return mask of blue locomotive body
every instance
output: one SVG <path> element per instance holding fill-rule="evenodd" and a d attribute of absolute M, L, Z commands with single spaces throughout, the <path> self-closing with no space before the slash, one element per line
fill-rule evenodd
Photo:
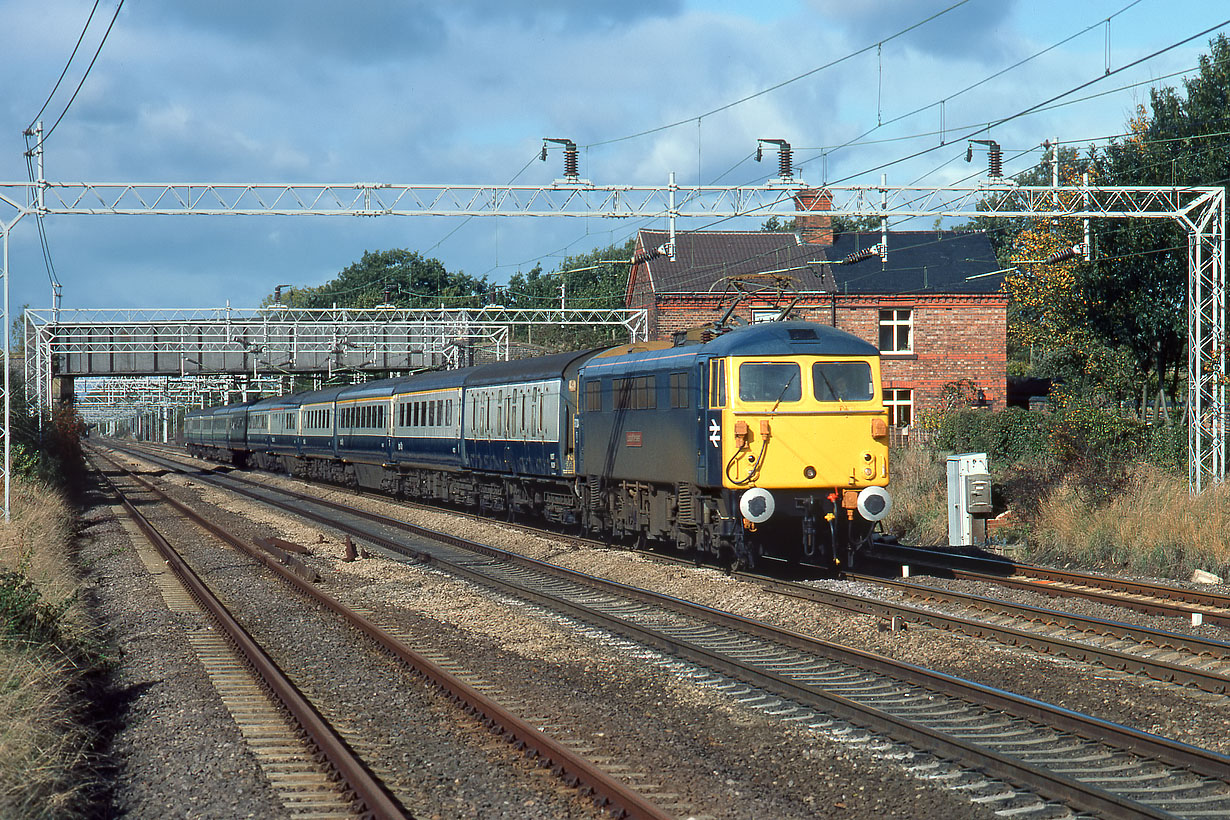
<path fill-rule="evenodd" d="M 188 413 L 187 447 L 197 455 L 408 497 L 462 503 L 490 512 L 523 513 L 609 535 L 670 542 L 681 548 L 732 554 L 749 562 L 762 555 L 824 563 L 847 561 L 887 511 L 887 423 L 879 389 L 878 354 L 872 346 L 841 330 L 800 322 L 776 322 L 741 328 L 710 338 L 627 345 L 384 380 Z"/>

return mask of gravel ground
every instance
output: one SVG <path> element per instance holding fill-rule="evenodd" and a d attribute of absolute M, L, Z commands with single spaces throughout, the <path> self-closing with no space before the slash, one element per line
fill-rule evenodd
<path fill-rule="evenodd" d="M 95 484 L 88 489 L 76 559 L 83 575 L 81 596 L 117 661 L 98 712 L 112 717 L 106 729 L 109 742 L 101 749 L 103 773 L 111 782 L 110 792 L 96 813 L 99 818 L 279 818 L 286 817 L 185 638 L 187 632 L 205 626 L 205 618 L 171 614 L 131 546 L 130 535 Z"/>
<path fill-rule="evenodd" d="M 713 569 L 667 566 L 625 551 L 575 549 L 563 541 L 528 534 L 443 513 L 415 510 L 319 487 L 320 494 L 357 506 L 391 512 L 415 523 L 437 527 L 573 569 L 670 594 L 845 644 L 1022 694 L 1102 718 L 1230 754 L 1230 698 L 1166 684 L 1144 678 L 933 629 L 913 628 L 891 633 L 878 618 L 841 613 L 810 603 L 775 595 Z M 1039 605 L 1091 614 L 1114 620 L 1148 623 L 1152 616 L 1075 599 L 1060 599 L 1024 592 L 1022 600 Z M 1178 619 L 1151 619 L 1167 628 L 1215 637 L 1228 631 L 1207 625 L 1193 629 Z M 983 595 L 1002 595 L 1010 590 L 982 588 Z M 876 590 L 858 585 L 863 594 L 879 594 Z"/>
<path fill-rule="evenodd" d="M 985 817 L 990 811 L 903 774 L 902 769 L 857 746 L 845 745 L 780 723 L 678 676 L 577 636 L 573 630 L 524 607 L 499 606 L 458 582 L 431 571 L 379 559 L 339 564 L 341 545 L 333 535 L 180 477 L 167 478 L 209 502 L 273 529 L 277 535 L 312 546 L 331 587 L 346 588 L 370 608 L 422 632 L 423 643 L 464 661 L 486 678 L 554 710 L 561 721 L 597 725 L 588 739 L 604 753 L 620 757 L 633 748 L 648 770 L 670 774 L 671 786 L 712 816 L 811 816 L 839 812 L 842 817 L 915 816 Z M 924 628 L 890 632 L 877 619 L 840 613 L 768 593 L 713 570 L 670 567 L 622 551 L 577 550 L 562 541 L 527 534 L 442 513 L 422 512 L 332 489 L 316 488 L 318 494 L 358 507 L 383 511 L 596 575 L 651 588 L 925 666 L 1222 751 L 1230 744 L 1227 699 Z M 1046 598 L 1039 605 L 1086 611 L 1072 601 Z M 1115 607 L 1099 616 L 1129 621 L 1133 615 Z M 265 479 L 289 487 L 301 486 L 278 478 Z"/>
<path fill-rule="evenodd" d="M 230 526 L 245 520 L 252 536 L 274 534 L 312 547 L 311 562 L 325 575 L 325 586 L 414 636 L 416 650 L 446 654 L 515 698 L 522 713 L 547 717 L 553 733 L 587 743 L 594 755 L 613 758 L 679 794 L 692 816 L 712 818 L 772 817 L 786 819 L 837 815 L 852 818 L 943 816 L 957 818 L 993 818 L 991 810 L 907 773 L 859 740 L 840 741 L 776 719 L 695 682 L 667 663 L 646 663 L 646 653 L 525 605 L 499 600 L 432 569 L 378 558 L 342 564 L 342 544 L 334 534 L 293 520 L 185 477 L 168 476 L 166 482 L 218 509 L 211 517 Z M 404 687 L 399 683 L 393 703 L 373 711 L 373 722 L 406 710 Z M 311 636 L 289 653 L 316 653 L 320 633 L 304 624 L 289 630 Z M 453 531 L 476 525 L 491 534 L 491 527 L 448 517 Z M 346 672 L 372 698 L 367 673 Z M 351 661 L 329 659 L 321 667 L 351 670 Z M 500 813 L 459 814 L 450 809 L 439 816 L 506 816 Z M 269 600 L 266 612 L 283 612 L 284 604 Z M 440 715 L 442 722 L 465 721 L 452 712 Z M 535 816 L 522 800 L 518 817 Z M 637 560 L 642 569 L 662 571 L 662 567 Z M 506 750 L 505 744 L 484 735 L 487 744 Z M 300 624 L 281 613 L 272 620 Z M 326 677 L 310 688 L 333 686 Z M 379 504 L 339 493 L 359 504 Z M 501 529 L 502 536 L 520 539 L 520 534 Z M 555 811 L 541 816 L 572 816 Z"/>
<path fill-rule="evenodd" d="M 529 762 L 506 743 L 499 742 L 451 704 L 344 627 L 280 585 L 250 559 L 200 536 L 200 530 L 161 509 L 143 509 L 163 534 L 183 549 L 192 543 L 187 559 L 299 687 L 308 693 L 334 725 L 356 743 L 368 761 L 417 818 L 575 818 L 585 820 L 602 816 L 591 802 Z M 270 534 L 269 528 L 216 510 L 212 520 L 247 538 Z M 198 731 L 207 735 L 211 729 L 203 724 Z"/>

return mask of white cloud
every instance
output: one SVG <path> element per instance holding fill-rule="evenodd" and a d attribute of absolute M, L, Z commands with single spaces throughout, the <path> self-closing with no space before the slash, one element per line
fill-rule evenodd
<path fill-rule="evenodd" d="M 824 174 L 818 150 L 872 131 L 869 141 L 938 129 L 941 114 L 934 106 L 895 125 L 876 125 L 944 97 L 948 140 L 960 136 L 956 128 L 1010 114 L 1103 71 L 1104 35 L 1099 29 L 963 96 L 954 92 L 1116 11 L 1115 1 L 1008 3 L 977 0 L 885 46 L 700 120 L 696 117 L 822 66 L 943 8 L 948 2 L 800 0 L 761 10 L 749 4 L 695 0 L 685 3 L 476 0 L 449 4 L 384 0 L 354 4 L 300 1 L 171 3 L 129 0 L 80 96 L 46 147 L 51 179 L 110 181 L 370 181 L 440 183 L 548 183 L 563 171 L 557 152 L 546 163 L 530 162 L 545 137 L 568 137 L 584 146 L 582 173 L 598 184 L 663 184 L 672 170 L 681 182 L 741 184 L 777 175 L 776 153 L 758 165 L 747 160 L 759 137 L 787 138 L 808 182 Z M 455 220 L 417 218 L 393 220 L 52 217 L 46 223 L 69 305 L 182 305 L 198 300 L 253 304 L 278 283 L 318 284 L 369 249 L 398 246 L 427 250 L 458 226 Z M 35 3 L 0 0 L 0 48 L 9 70 L 0 109 L 0 179 L 25 178 L 21 131 L 45 98 L 90 10 L 87 0 Z M 431 252 L 449 267 L 503 279 L 520 264 L 620 241 L 635 225 L 594 220 L 474 219 Z M 1112 25 L 1112 59 L 1118 66 L 1208 24 L 1209 4 L 1180 0 L 1165 7 L 1145 3 Z M 1115 132 L 1121 127 L 1130 93 L 1005 124 L 993 133 L 1006 147 L 1023 148 L 1051 136 L 1077 138 Z M 46 274 L 29 219 L 13 234 L 14 302 L 46 303 Z M 936 135 L 906 141 L 852 146 L 827 157 L 830 180 L 859 172 L 939 143 Z M 890 182 L 904 183 L 938 167 L 928 182 L 952 181 L 976 169 L 957 159 L 965 144 L 958 142 L 887 170 Z M 93 27 L 45 120 L 57 117 L 106 25 Z M 1197 43 L 1134 74 L 1145 77 L 1188 64 L 1206 45 Z M 677 121 L 685 124 L 637 139 L 600 144 Z M 875 184 L 877 171 L 857 181 Z"/>

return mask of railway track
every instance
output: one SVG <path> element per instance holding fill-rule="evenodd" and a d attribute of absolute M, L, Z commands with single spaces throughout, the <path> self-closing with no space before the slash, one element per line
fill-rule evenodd
<path fill-rule="evenodd" d="M 913 570 L 921 568 L 937 575 L 1026 590 L 1054 597 L 1076 597 L 1103 603 L 1110 603 L 1150 614 L 1183 618 L 1197 625 L 1204 623 L 1230 626 L 1230 596 L 1217 593 L 1162 584 L 1038 566 L 955 553 L 947 554 L 915 548 L 880 544 L 872 557 Z"/>
<path fill-rule="evenodd" d="M 1230 693 L 1230 642 L 1065 612 L 919 584 L 915 582 L 847 572 L 843 578 L 888 589 L 899 596 L 923 602 L 923 606 L 785 580 L 741 570 L 735 574 L 771 592 L 854 613 L 876 616 L 897 625 L 919 624 L 1068 659 L 1219 694 Z M 565 535 L 525 523 L 505 522 L 507 526 L 588 547 L 608 546 L 583 537 Z M 654 560 L 683 565 L 692 561 L 654 551 L 640 551 Z M 1083 596 L 1105 604 L 1120 605 L 1119 595 Z M 402 500 L 400 505 L 432 510 L 430 506 Z M 460 516 L 476 520 L 489 520 L 473 513 L 455 512 Z M 966 614 L 946 612 L 936 606 L 958 607 Z M 362 495 L 387 502 L 387 497 L 360 491 Z M 1205 595 L 1201 600 L 1206 604 L 1217 597 Z M 1167 588 L 1173 596 L 1186 590 Z"/>
<path fill-rule="evenodd" d="M 194 648 L 274 787 L 293 816 L 297 814 L 348 817 L 358 814 L 386 820 L 411 817 L 409 813 L 391 794 L 354 751 L 252 637 L 174 547 L 137 508 L 111 477 L 100 472 L 117 501 L 179 581 L 175 585 L 161 572 L 158 576 L 163 597 L 177 610 L 186 611 L 192 606 L 185 597 L 211 616 L 223 639 L 198 634 L 193 636 Z M 316 758 L 326 761 L 323 773 Z"/>
<path fill-rule="evenodd" d="M 113 466 L 142 488 L 189 520 L 264 565 L 282 581 L 338 617 L 427 681 L 518 749 L 556 773 L 567 785 L 577 787 L 615 816 L 632 820 L 665 820 L 674 816 L 634 789 L 617 780 L 574 749 L 539 730 L 532 722 L 515 714 L 457 674 L 458 668 L 448 657 L 429 657 L 412 649 L 405 640 L 319 590 L 309 569 L 271 543 L 257 549 L 173 498 L 145 479 L 111 460 Z M 378 787 L 394 808 L 387 809 L 354 786 L 353 791 L 361 796 L 363 813 L 376 818 L 410 816 L 342 739 L 300 692 L 304 709 L 314 712 L 326 730 L 334 736 L 331 743 L 347 753 L 351 760 L 332 765 L 350 782 L 350 770 L 357 768 L 367 773 L 373 785 L 364 788 Z M 333 761 L 327 746 L 319 747 Z M 351 739 L 351 745 L 361 745 L 362 740 Z M 250 637 L 246 641 L 259 651 Z"/>
<path fill-rule="evenodd" d="M 658 594 L 583 575 L 441 533 L 434 533 L 375 514 L 270 487 L 239 487 L 224 482 L 244 495 L 347 532 L 378 548 L 413 557 L 588 624 L 596 625 L 696 665 L 696 674 L 730 678 L 732 685 L 750 687 L 748 698 L 766 701 L 787 720 L 822 722 L 831 715 L 954 758 L 1012 783 L 1023 784 L 1046 798 L 1109 817 L 1213 817 L 1230 815 L 1230 758 L 1057 707 Z M 406 548 L 403 538 L 383 534 L 400 530 L 442 542 L 429 548 Z M 1012 813 L 1044 812 L 1046 804 L 1010 807 Z"/>

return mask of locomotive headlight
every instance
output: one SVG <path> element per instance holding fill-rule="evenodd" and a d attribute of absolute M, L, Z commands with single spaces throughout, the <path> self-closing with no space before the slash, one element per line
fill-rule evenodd
<path fill-rule="evenodd" d="M 755 524 L 763 523 L 771 517 L 775 509 L 775 502 L 771 493 L 763 488 L 751 488 L 740 497 L 739 508 L 744 518 Z"/>
<path fill-rule="evenodd" d="M 874 486 L 865 488 L 857 496 L 857 508 L 862 517 L 869 521 L 878 521 L 886 517 L 891 509 L 892 503 L 891 496 L 883 487 Z"/>

